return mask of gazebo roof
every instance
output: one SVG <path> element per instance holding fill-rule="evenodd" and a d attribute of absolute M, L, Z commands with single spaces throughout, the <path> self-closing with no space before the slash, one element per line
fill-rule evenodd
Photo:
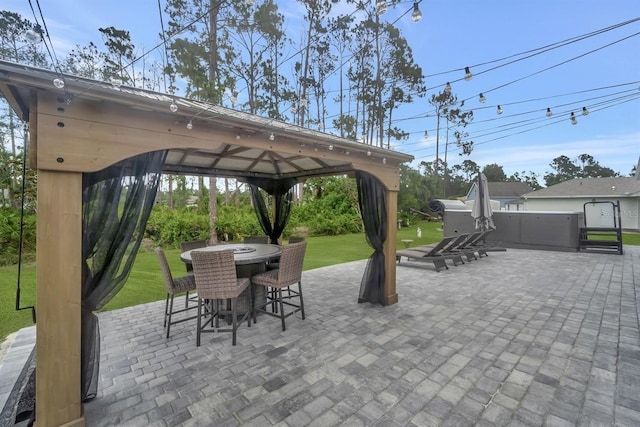
<path fill-rule="evenodd" d="M 103 156 L 116 157 L 121 144 L 139 146 L 140 151 L 168 148 L 169 152 L 164 169 L 166 173 L 238 177 L 297 178 L 348 173 L 361 169 L 382 176 L 397 175 L 399 163 L 413 161 L 413 156 L 353 141 L 329 134 L 200 101 L 124 86 L 117 87 L 109 83 L 73 76 L 61 75 L 53 71 L 0 61 L 0 91 L 24 120 L 34 121 L 33 108 L 38 108 L 38 130 L 47 129 L 47 144 L 52 137 L 60 145 L 74 147 L 66 154 L 42 151 L 44 145 L 39 143 L 37 159 L 32 151 L 31 161 L 40 168 L 90 171 L 97 170 L 115 161 L 97 161 L 95 151 L 83 152 L 83 145 L 90 140 L 94 151 L 96 144 L 104 149 Z M 53 81 L 58 78 L 64 79 L 64 88 L 56 88 Z M 38 97 L 38 103 L 34 103 L 34 95 Z M 32 140 L 35 132 L 31 125 Z M 172 112 L 172 104 L 178 107 Z"/>

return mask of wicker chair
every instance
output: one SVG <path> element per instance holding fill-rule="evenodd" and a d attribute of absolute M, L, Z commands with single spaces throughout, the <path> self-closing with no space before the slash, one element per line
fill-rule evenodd
<path fill-rule="evenodd" d="M 189 306 L 187 299 L 185 309 L 173 310 L 174 295 L 186 292 L 197 290 L 193 275 L 189 275 L 182 277 L 174 278 L 169 267 L 165 253 L 160 247 L 156 247 L 155 250 L 157 256 L 163 273 L 167 294 L 164 315 L 164 326 L 167 330 L 166 337 L 169 338 L 171 325 L 194 319 L 196 316 L 187 317 L 187 318 L 182 317 L 178 320 L 173 320 L 173 315 L 191 310 L 197 308 L 196 305 Z"/>
<path fill-rule="evenodd" d="M 253 243 L 258 244 L 269 244 L 269 236 L 263 235 L 265 236 L 248 236 L 244 237 L 243 242 L 249 244 Z"/>
<path fill-rule="evenodd" d="M 305 319 L 304 307 L 301 280 L 304 257 L 307 243 L 305 242 L 294 243 L 283 246 L 278 269 L 269 270 L 263 273 L 259 273 L 251 277 L 252 286 L 263 286 L 273 289 L 271 293 L 267 292 L 268 295 L 266 301 L 258 306 L 254 307 L 254 324 L 255 322 L 255 312 L 258 311 L 281 319 L 282 326 L 282 330 L 286 331 L 285 319 L 297 312 L 301 312 L 302 319 Z M 278 305 L 278 309 L 271 312 L 266 310 L 266 305 Z M 284 306 L 286 305 L 294 309 L 285 314 Z M 299 298 L 299 304 L 295 304 L 290 300 L 295 298 Z M 297 284 L 297 291 L 291 287 Z M 288 292 L 283 296 L 283 288 Z"/>
<path fill-rule="evenodd" d="M 250 278 L 237 278 L 233 249 L 218 251 L 195 251 L 191 253 L 196 286 L 198 297 L 198 313 L 196 345 L 200 347 L 201 334 L 207 332 L 232 332 L 232 345 L 236 345 L 236 332 L 240 323 L 247 319 L 249 328 L 251 324 L 252 310 L 247 310 L 239 322 L 237 318 L 237 299 L 246 288 L 250 287 Z M 220 328 L 220 316 L 225 315 L 225 320 L 230 320 L 230 328 Z M 250 308 L 253 300 L 250 300 Z"/>
<path fill-rule="evenodd" d="M 180 243 L 181 252 L 185 252 L 191 250 L 206 247 L 208 246 L 208 240 L 196 240 L 194 241 L 184 241 Z M 188 263 L 185 263 L 187 274 L 193 274 L 192 264 Z M 185 299 L 185 307 L 187 307 L 189 302 L 189 292 L 186 292 Z"/>
<path fill-rule="evenodd" d="M 305 241 L 305 237 L 301 236 L 290 236 L 288 240 L 288 244 L 297 243 Z M 278 258 L 271 261 L 267 264 L 267 269 L 270 270 L 278 269 L 279 267 L 279 258 Z"/>

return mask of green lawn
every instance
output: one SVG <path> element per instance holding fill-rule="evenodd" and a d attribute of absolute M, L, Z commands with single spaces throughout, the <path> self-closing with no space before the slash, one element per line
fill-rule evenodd
<path fill-rule="evenodd" d="M 106 306 L 105 311 L 158 300 L 165 298 L 164 284 L 154 251 L 142 250 L 138 255 L 128 280 L 122 291 Z M 368 258 L 373 251 L 366 242 L 364 234 L 309 238 L 304 266 L 305 270 Z M 17 275 L 17 266 L 0 267 L 0 343 L 9 334 L 32 324 L 31 310 L 16 311 L 15 302 Z M 404 248 L 403 239 L 412 239 L 412 246 L 436 242 L 442 238 L 442 231 L 439 231 L 440 223 L 421 222 L 397 230 L 397 248 Z M 22 306 L 35 305 L 35 263 L 29 263 L 22 267 L 21 292 Z M 184 265 L 179 258 L 180 249 L 167 249 L 166 254 L 175 276 L 184 273 Z M 624 245 L 640 245 L 640 234 L 632 234 L 624 233 L 623 238 Z M 421 238 L 417 238 L 417 227 L 422 228 Z"/>
<path fill-rule="evenodd" d="M 125 286 L 104 309 L 110 310 L 163 299 L 165 295 L 163 280 L 155 253 L 150 250 L 141 250 L 137 257 L 129 277 Z M 309 238 L 304 266 L 305 270 L 368 258 L 372 252 L 363 233 L 350 235 Z M 0 343 L 9 334 L 32 324 L 31 310 L 15 311 L 15 302 L 17 275 L 17 266 L 0 267 Z M 412 245 L 425 244 L 437 241 L 442 238 L 442 232 L 437 230 L 439 223 L 421 222 L 397 231 L 397 248 L 403 248 L 402 239 L 413 239 Z M 21 283 L 21 302 L 23 306 L 35 305 L 35 263 L 23 264 Z M 176 276 L 184 273 L 184 264 L 179 260 L 180 249 L 166 249 L 165 251 L 172 270 Z M 422 238 L 417 238 L 417 226 L 422 228 Z"/>

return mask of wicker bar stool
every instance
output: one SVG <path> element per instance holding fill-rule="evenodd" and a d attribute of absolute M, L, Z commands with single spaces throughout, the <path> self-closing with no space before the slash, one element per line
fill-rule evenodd
<path fill-rule="evenodd" d="M 166 337 L 169 338 L 171 325 L 194 319 L 196 316 L 184 318 L 182 317 L 178 320 L 173 320 L 173 315 L 197 308 L 196 305 L 189 306 L 187 298 L 185 309 L 173 310 L 174 296 L 183 292 L 188 294 L 189 291 L 196 291 L 196 285 L 193 275 L 186 275 L 188 276 L 174 278 L 171 272 L 165 253 L 160 247 L 156 247 L 155 251 L 159 261 L 163 275 L 167 294 L 164 313 L 164 326 L 167 330 Z"/>
<path fill-rule="evenodd" d="M 247 310 L 242 318 L 238 322 L 237 309 L 237 298 L 250 284 L 250 278 L 237 278 L 233 249 L 218 251 L 200 251 L 194 250 L 191 255 L 198 299 L 198 312 L 196 345 L 200 346 L 201 334 L 207 332 L 232 332 L 232 345 L 236 345 L 236 332 L 239 325 L 246 319 L 250 328 L 251 322 L 252 309 Z M 230 327 L 223 328 L 219 325 L 221 316 L 225 316 L 225 320 L 230 320 Z M 250 296 L 250 308 L 254 304 Z"/>
<path fill-rule="evenodd" d="M 185 252 L 191 250 L 208 246 L 208 240 L 196 240 L 194 241 L 184 241 L 180 243 L 181 252 Z M 192 264 L 185 263 L 187 274 L 193 274 Z M 185 307 L 187 307 L 189 302 L 189 292 L 187 292 L 185 297 Z"/>
<path fill-rule="evenodd" d="M 257 311 L 281 318 L 282 330 L 286 331 L 285 319 L 297 312 L 301 312 L 302 319 L 305 318 L 301 280 L 303 264 L 307 241 L 297 243 L 293 243 L 283 246 L 282 253 L 280 257 L 279 268 L 251 276 L 252 292 L 256 291 L 254 286 L 265 286 L 275 292 L 267 292 L 267 296 L 266 301 L 258 306 L 254 307 L 254 324 L 256 320 L 255 313 Z M 278 309 L 271 312 L 266 309 L 266 305 L 272 305 L 277 303 Z M 284 305 L 294 308 L 285 314 Z M 299 298 L 298 305 L 291 301 L 291 299 Z M 297 284 L 297 290 L 292 289 L 292 286 Z M 283 295 L 283 288 L 288 292 Z"/>

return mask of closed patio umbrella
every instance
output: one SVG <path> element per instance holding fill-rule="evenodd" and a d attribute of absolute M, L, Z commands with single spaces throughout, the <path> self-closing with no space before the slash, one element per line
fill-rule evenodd
<path fill-rule="evenodd" d="M 478 174 L 477 190 L 472 212 L 472 216 L 474 219 L 474 224 L 475 228 L 484 231 L 496 228 L 493 222 L 492 217 L 493 212 L 491 206 L 487 178 L 483 173 Z"/>

